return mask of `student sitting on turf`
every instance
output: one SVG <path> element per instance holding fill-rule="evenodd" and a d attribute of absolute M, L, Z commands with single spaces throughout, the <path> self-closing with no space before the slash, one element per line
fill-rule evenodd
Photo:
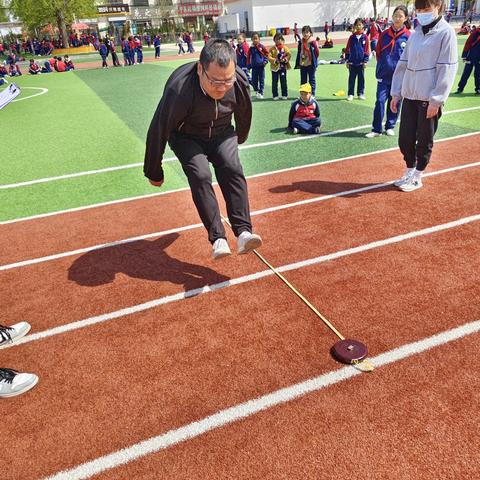
<path fill-rule="evenodd" d="M 51 73 L 52 71 L 51 64 L 48 60 L 44 62 L 44 65 L 41 70 L 41 73 Z"/>
<path fill-rule="evenodd" d="M 21 76 L 22 74 L 22 73 L 18 65 L 17 65 L 15 60 L 14 60 L 10 63 L 9 68 L 9 74 L 11 77 L 16 76 Z"/>
<path fill-rule="evenodd" d="M 63 61 L 61 57 L 56 57 L 56 61 L 54 65 L 55 70 L 60 73 L 62 73 L 66 71 L 67 70 L 66 65 Z"/>
<path fill-rule="evenodd" d="M 284 44 L 284 37 L 278 32 L 274 37 L 275 46 L 270 48 L 268 59 L 270 63 L 272 78 L 272 92 L 273 100 L 279 100 L 279 98 L 286 100 L 288 99 L 287 74 L 287 70 L 291 68 L 289 61 L 290 61 L 291 55 L 289 49 Z M 280 98 L 278 95 L 278 80 L 280 80 L 282 95 Z"/>
<path fill-rule="evenodd" d="M 324 49 L 334 48 L 333 47 L 333 39 L 332 41 L 331 37 L 327 37 L 327 38 L 324 43 L 322 47 Z"/>
<path fill-rule="evenodd" d="M 35 59 L 30 59 L 29 68 L 29 74 L 33 75 L 40 74 L 41 72 L 39 65 L 33 60 Z"/>
<path fill-rule="evenodd" d="M 69 71 L 71 70 L 75 70 L 75 67 L 73 63 L 70 59 L 68 55 L 65 55 L 64 58 L 64 62 L 66 66 L 66 70 Z"/>
<path fill-rule="evenodd" d="M 370 46 L 368 38 L 364 31 L 364 26 L 361 18 L 357 18 L 354 23 L 353 32 L 347 43 L 346 50 L 347 68 L 349 69 L 348 92 L 347 100 L 352 101 L 354 97 L 355 83 L 358 76 L 357 92 L 359 100 L 365 100 L 364 89 L 365 91 L 365 76 L 364 72 L 370 56 Z"/>
<path fill-rule="evenodd" d="M 0 78 L 4 78 L 4 77 L 8 76 L 8 71 L 6 67 L 6 63 L 4 60 L 3 64 L 0 65 Z"/>
<path fill-rule="evenodd" d="M 295 134 L 299 133 L 314 134 L 320 133 L 320 127 L 321 123 L 319 106 L 317 102 L 312 96 L 312 90 L 309 83 L 301 85 L 300 90 L 300 98 L 292 103 L 289 115 L 289 120 L 288 129 L 292 131 Z"/>
<path fill-rule="evenodd" d="M 268 51 L 260 42 L 259 34 L 255 32 L 252 35 L 252 44 L 249 49 L 247 59 L 247 66 L 252 68 L 252 83 L 257 99 L 263 99 L 265 75 L 265 66 L 268 61 Z"/>

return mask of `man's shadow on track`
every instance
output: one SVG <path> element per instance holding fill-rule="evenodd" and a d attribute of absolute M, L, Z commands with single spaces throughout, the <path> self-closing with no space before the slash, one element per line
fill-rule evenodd
<path fill-rule="evenodd" d="M 168 255 L 165 249 L 181 236 L 175 232 L 152 241 L 141 240 L 121 245 L 117 245 L 89 252 L 74 261 L 68 272 L 68 279 L 82 286 L 95 287 L 113 282 L 117 273 L 122 273 L 133 278 L 183 285 L 186 291 L 229 280 L 229 278 L 207 267 L 182 261 Z"/>
<path fill-rule="evenodd" d="M 379 184 L 375 183 L 365 184 L 325 181 L 319 180 L 305 181 L 294 182 L 288 185 L 280 185 L 269 189 L 270 192 L 275 193 L 289 193 L 299 191 L 319 195 L 329 195 L 342 193 L 342 197 L 355 198 L 362 196 L 364 194 L 376 193 L 388 191 L 399 191 L 393 185 L 389 185 L 373 188 Z M 354 192 L 359 189 L 366 189 L 360 192 Z M 353 191 L 350 193 L 346 192 Z"/>

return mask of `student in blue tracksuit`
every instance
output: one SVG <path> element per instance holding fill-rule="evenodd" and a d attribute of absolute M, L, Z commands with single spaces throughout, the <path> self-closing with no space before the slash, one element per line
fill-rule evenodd
<path fill-rule="evenodd" d="M 108 68 L 108 65 L 106 60 L 108 55 L 108 49 L 106 43 L 107 42 L 105 39 L 105 43 L 103 42 L 102 41 L 99 45 L 99 53 L 102 58 L 102 68 Z"/>
<path fill-rule="evenodd" d="M 140 38 L 136 37 L 135 41 L 135 45 L 137 56 L 137 64 L 142 64 L 143 62 L 143 48 L 142 41 Z"/>
<path fill-rule="evenodd" d="M 364 72 L 370 56 L 370 43 L 367 36 L 364 32 L 364 26 L 361 18 L 357 18 L 354 23 L 353 30 L 353 34 L 349 37 L 346 48 L 346 52 L 347 68 L 349 69 L 348 92 L 347 100 L 352 101 L 354 96 L 355 86 L 355 82 L 358 76 L 357 95 L 360 100 L 365 100 L 365 77 Z"/>
<path fill-rule="evenodd" d="M 155 36 L 153 43 L 155 50 L 155 59 L 160 58 L 161 39 L 159 34 Z"/>
<path fill-rule="evenodd" d="M 473 70 L 474 70 L 475 92 L 476 94 L 480 94 L 480 29 L 476 28 L 474 31 L 472 28 L 472 32 L 466 42 L 462 53 L 462 57 L 465 64 L 464 70 L 456 93 L 462 93 Z"/>
<path fill-rule="evenodd" d="M 132 64 L 131 62 L 130 55 L 130 49 L 128 40 L 124 37 L 122 37 L 121 45 L 124 61 L 124 66 L 128 66 Z"/>
<path fill-rule="evenodd" d="M 247 57 L 247 67 L 250 66 L 252 70 L 252 83 L 257 99 L 263 99 L 265 75 L 265 66 L 268 62 L 268 51 L 260 42 L 259 34 L 255 32 L 252 35 L 252 44 L 249 49 Z"/>
<path fill-rule="evenodd" d="M 385 131 L 388 136 L 393 136 L 395 127 L 398 117 L 399 112 L 393 113 L 390 108 L 391 95 L 390 94 L 392 79 L 397 64 L 402 54 L 410 35 L 408 15 L 408 9 L 404 6 L 397 6 L 393 13 L 393 25 L 388 29 L 382 32 L 377 43 L 376 54 L 377 64 L 376 68 L 377 90 L 372 129 L 365 137 L 370 138 L 379 137 L 382 133 L 382 124 L 385 112 L 385 107 L 387 103 L 387 117 L 385 125 Z"/>
<path fill-rule="evenodd" d="M 252 81 L 250 73 L 250 70 L 248 66 L 248 58 L 249 46 L 247 42 L 244 34 L 239 34 L 237 38 L 237 44 L 235 49 L 236 53 L 237 64 L 242 70 L 245 74 L 251 86 L 252 85 Z"/>

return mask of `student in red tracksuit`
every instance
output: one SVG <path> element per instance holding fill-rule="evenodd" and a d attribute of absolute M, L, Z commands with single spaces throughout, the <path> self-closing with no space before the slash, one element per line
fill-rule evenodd
<path fill-rule="evenodd" d="M 376 52 L 377 44 L 380 36 L 380 32 L 381 32 L 380 28 L 376 21 L 372 18 L 371 19 L 370 26 L 369 26 L 370 46 L 371 52 L 375 54 Z"/>

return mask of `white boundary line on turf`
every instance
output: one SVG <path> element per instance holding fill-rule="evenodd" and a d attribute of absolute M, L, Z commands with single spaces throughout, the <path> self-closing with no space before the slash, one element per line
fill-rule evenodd
<path fill-rule="evenodd" d="M 126 244 L 141 240 L 149 239 L 203 227 L 203 224 L 197 223 L 163 231 L 146 234 L 106 243 L 50 255 L 21 261 L 8 264 L 0 265 L 0 272 L 55 260 L 81 254 Z M 370 185 L 356 189 L 348 190 L 327 195 L 275 206 L 251 212 L 251 216 L 255 216 L 319 202 L 328 200 L 342 196 L 346 196 L 359 193 L 390 186 L 395 180 L 383 183 Z M 424 178 L 474 167 L 480 167 L 480 162 L 473 163 L 444 169 L 424 174 Z"/>
<path fill-rule="evenodd" d="M 43 339 L 126 316 L 149 310 L 159 306 L 213 292 L 224 288 L 251 282 L 274 275 L 272 269 L 268 269 L 251 274 L 238 277 L 222 282 L 158 298 L 147 302 L 100 315 L 77 321 L 25 336 L 14 343 L 5 345 L 0 348 L 11 348 L 23 344 Z M 363 252 L 398 243 L 423 236 L 440 232 L 478 221 L 480 220 L 480 213 L 472 216 L 462 218 L 457 220 L 380 240 L 328 254 L 277 267 L 277 271 L 282 273 L 308 267 L 329 261 Z"/>
<path fill-rule="evenodd" d="M 57 211 L 13 219 L 0 222 L 0 225 L 4 225 L 28 221 L 60 215 L 102 207 L 161 196 L 168 195 L 183 191 L 188 191 L 190 187 L 183 187 L 181 188 L 149 194 L 115 200 Z M 391 147 L 391 148 L 353 155 L 347 157 L 292 167 L 252 175 L 245 177 L 248 179 L 256 178 L 278 174 L 325 165 L 351 160 L 358 159 L 369 156 L 375 156 L 381 154 L 398 150 L 398 147 Z M 436 140 L 436 143 L 439 143 L 473 136 L 480 135 L 480 131 Z M 217 181 L 212 184 L 217 185 Z"/>
<path fill-rule="evenodd" d="M 224 427 L 272 408 L 317 392 L 332 385 L 346 381 L 363 373 L 351 366 L 346 366 L 275 391 L 219 411 L 209 416 L 151 438 L 142 441 L 111 453 L 94 459 L 67 470 L 62 471 L 45 478 L 45 480 L 84 480 L 108 470 L 121 466 L 138 459 L 200 436 L 208 432 Z M 480 332 L 480 319 L 414 342 L 406 344 L 373 357 L 369 360 L 378 368 L 389 365 L 474 334 Z"/>
<path fill-rule="evenodd" d="M 94 170 L 79 172 L 57 176 L 38 179 L 11 184 L 0 185 L 0 190 L 18 188 L 38 184 L 79 177 L 83 176 L 99 174 L 122 170 L 135 168 L 143 166 L 143 162 L 123 165 Z M 279 140 L 247 145 L 240 145 L 238 149 L 245 150 L 255 148 L 287 143 L 309 140 L 327 136 L 333 136 L 338 134 L 360 130 L 371 127 L 371 124 L 368 124 L 355 127 L 327 132 L 324 132 L 318 135 L 300 136 Z M 472 110 L 478 110 L 480 107 L 470 107 L 465 109 L 453 110 L 448 112 L 444 112 L 444 115 L 456 113 L 460 113 Z M 176 161 L 176 157 L 168 157 L 163 160 L 164 164 L 169 162 Z"/>
<path fill-rule="evenodd" d="M 20 87 L 21 90 L 26 89 L 32 89 L 41 90 L 41 92 L 24 97 L 19 98 L 12 101 L 12 103 L 22 101 L 28 99 L 45 94 L 48 92 L 48 89 L 43 87 L 29 87 L 24 86 Z"/>

